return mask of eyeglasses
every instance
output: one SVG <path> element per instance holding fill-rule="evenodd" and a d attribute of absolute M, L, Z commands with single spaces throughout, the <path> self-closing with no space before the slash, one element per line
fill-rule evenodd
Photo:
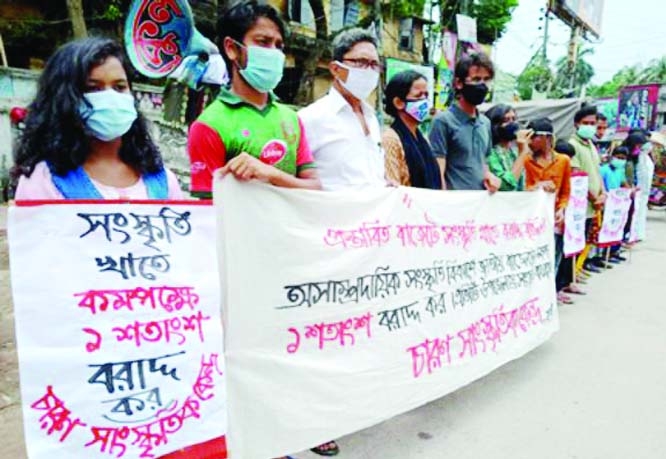
<path fill-rule="evenodd" d="M 351 66 L 356 68 L 367 69 L 371 69 L 377 72 L 381 72 L 383 70 L 383 66 L 380 62 L 366 59 L 364 58 L 342 58 L 343 62 L 348 62 L 352 64 Z"/>

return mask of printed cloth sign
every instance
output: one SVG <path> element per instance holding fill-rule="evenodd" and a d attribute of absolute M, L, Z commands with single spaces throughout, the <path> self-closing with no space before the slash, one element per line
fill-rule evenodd
<path fill-rule="evenodd" d="M 630 228 L 630 232 L 628 240 L 629 243 L 634 243 L 639 240 L 638 233 L 638 212 L 639 206 L 635 204 L 641 202 L 640 199 L 642 195 L 643 191 L 639 189 L 636 189 L 633 201 L 634 205 L 632 215 Z"/>
<path fill-rule="evenodd" d="M 525 193 L 441 192 L 403 187 L 330 193 L 282 189 L 255 182 L 241 183 L 229 176 L 215 186 L 215 200 L 218 207 L 220 266 L 224 294 L 225 348 L 229 425 L 227 444 L 230 459 L 264 459 L 297 452 L 375 424 L 454 391 L 542 344 L 559 328 L 554 283 L 553 196 L 542 192 Z"/>
<path fill-rule="evenodd" d="M 631 197 L 631 190 L 627 188 L 619 188 L 608 192 L 604 210 L 602 224 L 598 239 L 598 246 L 604 247 L 621 243 L 624 237 L 624 229 L 627 222 L 632 200 Z"/>
<path fill-rule="evenodd" d="M 585 228 L 587 204 L 588 182 L 588 175 L 582 172 L 577 172 L 572 174 L 571 181 L 571 192 L 568 206 L 565 211 L 564 253 L 567 258 L 578 254 L 582 252 L 586 245 Z"/>
<path fill-rule="evenodd" d="M 458 39 L 456 34 L 446 29 L 442 34 L 442 54 L 441 58 L 440 69 L 446 68 L 453 72 L 455 69 L 456 56 Z"/>
<path fill-rule="evenodd" d="M 477 25 L 476 18 L 460 14 L 456 14 L 456 22 L 457 26 L 458 38 L 460 41 L 464 42 L 477 43 Z"/>
<path fill-rule="evenodd" d="M 131 204 L 100 203 L 88 204 L 63 202 L 9 208 L 10 256 L 26 442 L 30 458 L 151 458 L 226 434 L 224 369 L 218 271 L 215 256 L 201 256 L 215 247 L 215 219 L 212 207 L 195 203 Z"/>

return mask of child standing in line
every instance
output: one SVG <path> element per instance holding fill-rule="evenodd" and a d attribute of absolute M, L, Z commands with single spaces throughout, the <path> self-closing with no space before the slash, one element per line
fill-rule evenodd
<path fill-rule="evenodd" d="M 615 149 L 609 162 L 601 166 L 601 173 L 605 188 L 609 191 L 620 188 L 625 188 L 629 187 L 626 180 L 626 168 L 629 151 L 626 147 L 619 147 Z M 613 263 L 619 263 L 627 259 L 620 255 L 621 243 L 611 247 L 609 261 Z"/>

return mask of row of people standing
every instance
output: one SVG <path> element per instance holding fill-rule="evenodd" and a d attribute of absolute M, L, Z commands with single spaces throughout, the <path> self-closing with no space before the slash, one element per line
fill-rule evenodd
<path fill-rule="evenodd" d="M 210 196 L 214 171 L 221 168 L 243 179 L 257 178 L 279 185 L 285 183 L 269 174 L 268 165 L 301 178 L 305 175 L 318 178 L 324 191 L 392 184 L 400 184 L 428 188 L 466 190 L 499 190 L 500 180 L 488 171 L 486 159 L 492 145 L 488 119 L 478 114 L 477 106 L 486 98 L 494 72 L 493 63 L 483 54 L 463 58 L 457 65 L 455 83 L 458 101 L 451 109 L 435 118 L 428 143 L 417 128 L 426 118 L 430 110 L 426 78 L 415 72 L 401 72 L 388 84 L 385 93 L 385 111 L 395 119 L 390 129 L 382 134 L 375 111 L 366 100 L 377 87 L 382 67 L 375 37 L 363 29 L 350 29 L 339 34 L 333 42 L 333 58 L 328 67 L 334 82 L 326 95 L 296 114 L 279 103 L 271 92 L 281 79 L 284 56 L 281 51 L 283 26 L 267 17 L 260 17 L 252 28 L 226 27 L 220 44 L 232 74 L 230 89 L 222 89 L 221 97 L 207 108 L 190 129 L 188 145 L 192 168 L 192 193 L 202 196 Z M 271 84 L 259 86 L 250 76 L 258 67 Z M 275 56 L 261 62 L 253 62 L 253 48 L 262 47 L 262 56 Z M 245 167 L 234 167 L 240 161 Z M 290 185 L 304 185 L 296 181 Z"/>
<path fill-rule="evenodd" d="M 503 104 L 490 108 L 487 114 L 491 120 L 495 143 L 490 162 L 491 171 L 503 179 L 504 191 L 521 190 L 520 175 L 522 169 L 528 190 L 534 185 L 535 172 L 544 171 L 538 175 L 546 181 L 557 185 L 555 242 L 556 252 L 556 286 L 558 302 L 570 305 L 574 301 L 567 294 L 585 294 L 574 282 L 574 268 L 571 261 L 563 261 L 563 229 L 564 213 L 568 204 L 572 171 L 584 171 L 588 176 L 588 202 L 586 228 L 588 240 L 592 242 L 594 230 L 598 230 L 597 217 L 605 200 L 605 191 L 599 166 L 600 160 L 593 142 L 597 127 L 596 108 L 589 106 L 582 107 L 574 115 L 575 134 L 569 139 L 556 141 L 551 121 L 544 119 L 531 121 L 528 126 L 530 130 L 526 133 L 518 128 L 515 111 L 510 107 Z M 529 138 L 530 148 L 521 147 L 519 154 L 515 145 L 521 145 L 525 136 Z M 548 156 L 543 155 L 544 149 L 553 152 Z"/>
<path fill-rule="evenodd" d="M 235 5 L 222 16 L 217 28 L 222 32 L 218 43 L 231 74 L 231 82 L 191 127 L 188 138 L 192 194 L 209 197 L 216 174 L 232 174 L 240 180 L 258 180 L 282 187 L 333 190 L 399 184 L 434 189 L 497 191 L 503 187 L 541 188 L 557 194 L 555 215 L 560 226 L 568 197 L 569 159 L 553 153 L 553 130 L 548 120 L 534 120 L 526 131 L 519 131 L 505 112 L 501 129 L 492 130 L 490 121 L 476 109 L 485 99 L 495 72 L 492 62 L 483 54 L 464 57 L 456 64 L 454 86 L 458 98 L 449 110 L 434 117 L 428 142 L 417 129 L 429 110 L 426 79 L 409 72 L 398 75 L 387 85 L 385 109 L 395 119 L 389 131 L 382 135 L 374 110 L 366 100 L 378 84 L 382 67 L 374 35 L 356 28 L 341 32 L 333 42 L 333 60 L 328 66 L 334 82 L 327 95 L 297 113 L 277 101 L 272 92 L 282 78 L 285 59 L 282 49 L 287 28 L 277 12 L 269 6 L 249 0 Z M 38 92 L 26 119 L 26 127 L 17 151 L 14 177 L 18 179 L 17 199 L 103 198 L 108 199 L 182 199 L 175 175 L 166 169 L 131 95 L 128 69 L 120 46 L 109 40 L 95 38 L 66 44 L 51 57 L 41 77 Z M 214 457 L 223 440 L 182 452 L 181 458 L 203 454 Z M 333 455 L 340 451 L 334 441 L 312 448 L 318 454 Z M 493 151 L 493 136 L 505 143 L 500 145 L 514 161 L 507 161 L 497 145 Z M 509 147 L 515 134 L 519 149 L 516 154 Z M 498 164 L 510 164 L 510 170 L 494 170 Z"/>
<path fill-rule="evenodd" d="M 570 158 L 570 171 L 586 173 L 588 180 L 586 221 L 586 248 L 579 260 L 575 278 L 572 262 L 560 263 L 556 283 L 560 303 L 572 304 L 574 300 L 566 293 L 585 294 L 573 281 L 577 279 L 584 283 L 591 273 L 597 273 L 627 259 L 621 255 L 621 245 L 614 246 L 608 255 L 604 250 L 596 248 L 607 192 L 620 187 L 632 188 L 632 197 L 637 195 L 633 203 L 636 208 L 636 226 L 639 241 L 644 239 L 647 213 L 647 204 L 654 167 L 649 151 L 648 139 L 643 132 L 631 131 L 621 146 L 616 148 L 602 143 L 603 148 L 610 152 L 611 157 L 605 162 L 604 156 L 597 148 L 598 142 L 603 139 L 608 120 L 591 105 L 583 105 L 574 116 L 575 134 L 569 139 L 547 145 L 562 156 L 555 155 L 551 166 L 539 160 L 541 147 L 533 141 L 546 134 L 548 139 L 552 139 L 552 125 L 546 120 L 534 120 L 528 126 L 532 131 L 520 130 L 516 120 L 515 110 L 506 105 L 498 105 L 488 110 L 487 115 L 491 121 L 494 147 L 488 159 L 490 171 L 502 180 L 501 190 L 505 191 L 529 189 L 535 183 L 530 177 L 538 170 L 534 165 L 540 163 L 553 171 L 549 179 L 559 176 L 563 181 L 567 175 L 554 172 L 557 158 L 564 165 L 563 154 Z M 557 199 L 564 205 L 556 204 L 556 212 L 563 212 L 567 201 Z M 556 235 L 556 249 L 561 247 L 561 238 Z M 626 233 L 628 238 L 631 221 L 627 223 Z M 530 147 L 524 147 L 528 135 Z M 556 215 L 556 221 L 561 221 L 563 215 Z M 556 250 L 556 257 L 561 257 L 561 250 Z M 635 190 L 643 190 L 639 195 Z M 556 227 L 556 234 L 561 231 Z"/>
<path fill-rule="evenodd" d="M 500 191 L 528 191 L 540 188 L 548 192 L 555 193 L 554 236 L 555 245 L 554 264 L 556 274 L 556 287 L 559 302 L 565 302 L 566 296 L 563 290 L 578 291 L 572 280 L 571 266 L 563 262 L 563 239 L 565 210 L 569 202 L 572 167 L 571 159 L 573 148 L 557 144 L 552 123 L 548 118 L 532 119 L 523 130 L 518 123 L 516 111 L 508 105 L 500 104 L 489 109 L 486 114 L 490 121 L 493 141 L 493 147 L 488 157 L 488 164 L 491 173 L 500 178 L 501 182 Z"/>
<path fill-rule="evenodd" d="M 597 149 L 601 138 L 598 131 L 606 125 L 604 116 L 599 114 L 594 106 L 588 105 L 581 108 L 575 119 L 577 130 L 571 141 L 576 148 L 575 166 L 589 176 L 590 191 L 588 195 L 587 230 L 588 245 L 582 257 L 579 269 L 584 273 L 597 272 L 601 269 L 613 267 L 604 260 L 604 251 L 595 247 L 602 221 L 607 192 L 620 187 L 631 189 L 633 201 L 625 233 L 628 238 L 631 219 L 635 215 L 638 240 L 644 240 L 647 216 L 647 207 L 654 170 L 654 163 L 649 155 L 651 148 L 646 133 L 633 129 L 619 146 L 612 143 L 601 146 L 606 148 L 604 153 Z M 611 252 L 610 261 L 615 264 L 624 261 L 618 246 Z M 634 215 L 633 208 L 637 209 Z"/>
<path fill-rule="evenodd" d="M 317 188 L 318 182 L 324 191 L 388 186 L 392 184 L 435 189 L 463 190 L 544 189 L 556 194 L 555 223 L 556 268 L 561 258 L 564 213 L 569 197 L 571 167 L 569 158 L 555 153 L 552 124 L 546 119 L 534 120 L 528 130 L 518 130 L 513 110 L 504 110 L 501 123 L 493 129 L 488 118 L 480 114 L 477 107 L 486 99 L 494 73 L 493 63 L 483 53 L 462 57 L 456 64 L 453 86 L 456 92 L 456 102 L 446 111 L 434 117 L 428 142 L 417 128 L 430 112 L 427 82 L 419 73 L 407 71 L 392 77 L 385 90 L 385 111 L 394 118 L 391 127 L 382 134 L 375 112 L 366 100 L 378 86 L 381 64 L 374 35 L 360 29 L 345 30 L 333 42 L 333 58 L 328 67 L 334 81 L 327 95 L 296 113 L 277 102 L 271 93 L 281 79 L 284 56 L 281 51 L 284 28 L 271 9 L 246 3 L 232 9 L 232 23 L 221 24 L 222 36 L 220 45 L 232 75 L 230 88 L 222 91 L 221 96 L 207 108 L 191 128 L 188 147 L 192 166 L 192 192 L 210 196 L 215 171 L 221 168 L 223 173 L 232 173 L 241 180 L 258 179 L 280 186 Z M 510 144 L 516 140 L 521 152 L 514 157 Z M 247 9 L 256 20 L 248 23 L 242 9 Z M 268 58 L 260 62 L 252 59 L 260 55 Z M 262 76 L 261 82 L 255 82 L 254 73 Z M 295 177 L 285 178 L 285 172 Z M 497 140 L 493 151 L 493 137 Z"/>

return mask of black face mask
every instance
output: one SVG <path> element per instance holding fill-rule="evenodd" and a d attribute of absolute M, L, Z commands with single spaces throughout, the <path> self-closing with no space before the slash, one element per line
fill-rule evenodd
<path fill-rule="evenodd" d="M 468 102 L 473 105 L 479 105 L 483 103 L 489 91 L 488 86 L 484 83 L 474 84 L 470 84 L 464 83 L 461 93 L 464 99 Z"/>
<path fill-rule="evenodd" d="M 517 137 L 517 132 L 521 126 L 516 122 L 512 122 L 505 125 L 500 125 L 497 129 L 497 133 L 500 139 L 504 141 L 514 141 Z"/>

